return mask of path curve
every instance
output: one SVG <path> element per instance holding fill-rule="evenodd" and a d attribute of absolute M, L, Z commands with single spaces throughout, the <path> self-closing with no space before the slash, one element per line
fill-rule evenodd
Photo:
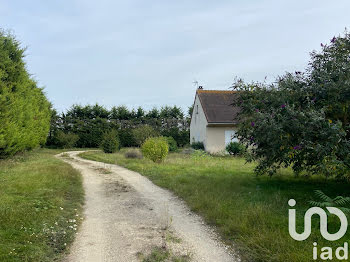
<path fill-rule="evenodd" d="M 90 262 L 108 261 L 127 262 L 140 261 L 141 254 L 148 254 L 154 246 L 166 248 L 176 255 L 191 255 L 191 261 L 218 262 L 241 261 L 238 257 L 233 255 L 232 251 L 220 242 L 218 237 L 212 229 L 206 225 L 200 217 L 189 210 L 185 203 L 170 192 L 155 185 L 145 177 L 136 172 L 131 171 L 120 166 L 82 159 L 76 155 L 83 151 L 72 151 L 57 155 L 82 173 L 85 196 L 84 220 L 68 255 L 64 261 L 69 262 Z M 181 241 L 172 241 L 172 239 L 181 239 Z"/>

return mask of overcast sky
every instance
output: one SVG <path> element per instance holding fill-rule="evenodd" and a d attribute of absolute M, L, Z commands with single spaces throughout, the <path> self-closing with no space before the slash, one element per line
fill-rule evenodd
<path fill-rule="evenodd" d="M 335 35 L 342 33 L 350 24 L 350 0 L 322 1 L 285 1 L 277 0 L 265 1 L 249 0 L 223 1 L 203 0 L 199 1 L 181 0 L 127 0 L 123 1 L 91 0 L 55 0 L 46 1 L 0 0 L 0 28 L 11 29 L 24 46 L 28 47 L 26 60 L 30 72 L 45 90 L 49 98 L 60 112 L 75 104 L 99 103 L 109 107 L 122 104 L 132 108 L 140 105 L 147 109 L 154 106 L 177 105 L 186 108 L 192 104 L 195 91 L 193 81 L 197 80 L 206 89 L 228 89 L 236 76 L 241 77 L 248 81 L 262 81 L 266 75 L 269 82 L 286 71 L 302 70 L 307 65 L 310 50 L 320 49 L 320 43 L 326 43 Z"/>

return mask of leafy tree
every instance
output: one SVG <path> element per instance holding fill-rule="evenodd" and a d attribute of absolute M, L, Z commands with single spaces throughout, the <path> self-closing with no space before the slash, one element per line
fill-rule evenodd
<path fill-rule="evenodd" d="M 242 108 L 239 116 L 241 124 L 237 135 L 247 146 L 251 147 L 251 160 L 259 161 L 256 170 L 258 174 L 274 174 L 279 168 L 291 166 L 295 173 L 298 174 L 304 171 L 310 174 L 323 174 L 327 176 L 349 177 L 350 165 L 349 117 L 350 95 L 350 35 L 346 32 L 344 36 L 334 37 L 328 45 L 323 45 L 320 52 L 312 51 L 309 66 L 305 72 L 288 73 L 280 78 L 273 84 L 269 85 L 258 83 L 246 84 L 240 80 L 235 81 L 234 88 L 240 92 L 239 98 L 233 104 Z"/>
<path fill-rule="evenodd" d="M 79 139 L 79 136 L 73 133 L 64 133 L 63 131 L 59 130 L 57 133 L 57 143 L 59 147 L 64 148 L 73 148 L 76 144 Z"/>
<path fill-rule="evenodd" d="M 168 128 L 161 131 L 161 135 L 164 136 L 169 137 L 173 137 L 177 143 L 178 147 L 182 147 L 188 144 L 190 140 L 190 133 L 188 129 L 181 129 L 177 127 L 172 127 L 174 128 Z"/>
<path fill-rule="evenodd" d="M 19 42 L 10 34 L 0 31 L 0 158 L 6 157 L 14 154 L 20 151 L 29 150 L 45 143 L 49 129 L 50 123 L 50 104 L 44 94 L 43 90 L 37 87 L 37 83 L 32 79 L 26 69 L 25 61 L 23 61 L 25 49 L 21 47 Z"/>
<path fill-rule="evenodd" d="M 158 134 L 155 129 L 148 125 L 144 125 L 138 127 L 133 130 L 133 136 L 138 146 L 141 146 L 145 141 L 148 138 L 157 136 Z"/>

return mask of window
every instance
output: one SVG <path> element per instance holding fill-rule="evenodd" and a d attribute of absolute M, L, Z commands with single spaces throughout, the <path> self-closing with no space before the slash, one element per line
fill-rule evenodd
<path fill-rule="evenodd" d="M 225 130 L 225 145 L 229 144 L 231 142 L 238 142 L 238 139 L 234 137 L 235 133 L 235 131 L 233 130 Z"/>
<path fill-rule="evenodd" d="M 199 107 L 200 106 L 196 105 L 196 114 L 200 113 L 199 112 Z"/>

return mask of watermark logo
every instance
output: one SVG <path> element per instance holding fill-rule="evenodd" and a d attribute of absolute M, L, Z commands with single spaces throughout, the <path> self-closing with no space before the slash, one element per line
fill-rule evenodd
<path fill-rule="evenodd" d="M 333 207 L 326 207 L 329 213 L 335 215 L 339 218 L 340 222 L 340 229 L 335 233 L 328 233 L 328 219 L 327 214 L 325 210 L 319 207 L 312 207 L 306 211 L 304 218 L 304 230 L 301 234 L 296 232 L 296 209 L 289 209 L 289 233 L 292 238 L 298 241 L 303 241 L 309 238 L 311 234 L 311 229 L 312 217 L 317 214 L 320 218 L 320 232 L 323 238 L 329 241 L 335 241 L 340 239 L 346 234 L 348 226 L 348 221 L 346 216 L 339 208 Z M 319 250 L 321 251 L 320 256 L 318 250 L 317 243 L 313 243 L 313 259 L 315 260 L 319 259 L 324 260 L 333 260 L 333 251 L 331 247 L 323 247 Z M 335 251 L 335 257 L 340 260 L 348 260 L 348 243 L 344 243 L 344 247 L 338 247 Z M 296 202 L 294 199 L 290 199 L 287 204 L 291 207 L 296 207 Z"/>
<path fill-rule="evenodd" d="M 347 218 L 343 212 L 339 209 L 334 207 L 325 207 L 331 214 L 337 215 L 340 220 L 341 224 L 339 231 L 336 233 L 332 234 L 328 232 L 328 222 L 327 213 L 321 208 L 317 207 L 313 207 L 308 209 L 305 215 L 304 220 L 304 232 L 300 234 L 296 232 L 296 209 L 289 209 L 289 233 L 292 238 L 298 241 L 303 241 L 307 239 L 311 234 L 311 221 L 313 215 L 318 215 L 320 218 L 320 230 L 321 234 L 326 240 L 330 241 L 334 241 L 338 240 L 344 236 L 347 232 L 348 224 Z M 294 207 L 296 205 L 296 201 L 293 199 L 289 199 L 288 203 L 290 207 Z"/>

